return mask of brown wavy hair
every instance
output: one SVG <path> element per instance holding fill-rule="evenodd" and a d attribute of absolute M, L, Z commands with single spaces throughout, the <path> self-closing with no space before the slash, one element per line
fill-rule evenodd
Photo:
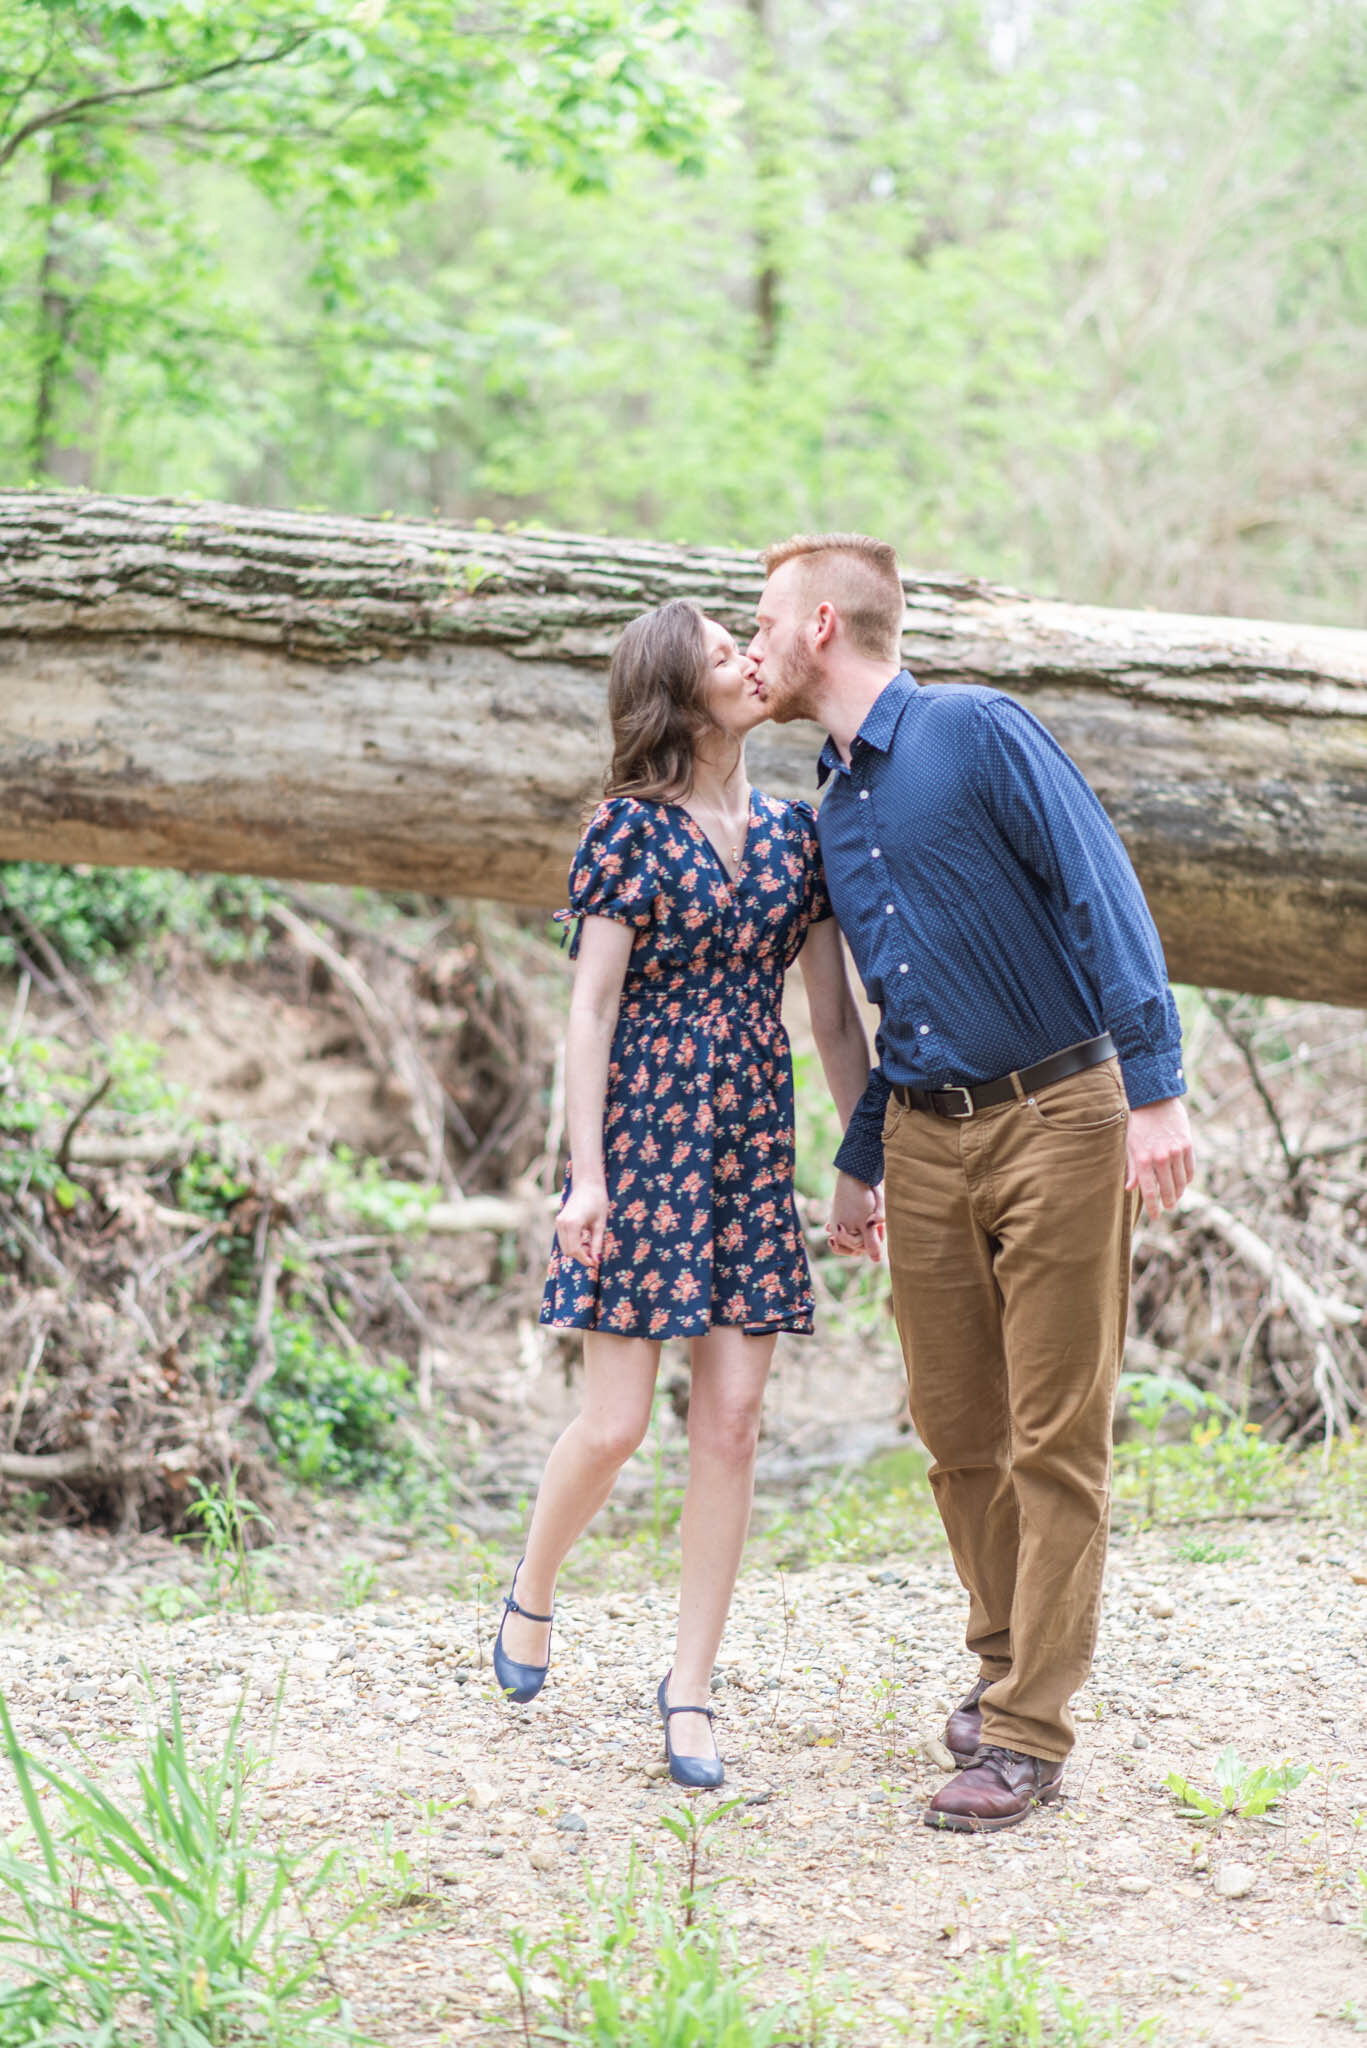
<path fill-rule="evenodd" d="M 608 702 L 612 733 L 612 755 L 604 783 L 604 797 L 626 795 L 668 803 L 686 798 L 693 788 L 695 748 L 700 737 L 714 726 L 706 701 L 707 660 L 701 608 L 688 599 L 673 599 L 633 619 L 624 631 L 612 658 L 608 683 Z"/>

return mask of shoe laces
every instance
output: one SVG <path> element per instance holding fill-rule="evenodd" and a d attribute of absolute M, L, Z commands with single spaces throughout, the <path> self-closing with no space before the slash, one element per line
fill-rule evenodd
<path fill-rule="evenodd" d="M 1011 1769 L 1023 1763 L 1033 1765 L 1037 1781 L 1042 1770 L 1038 1759 L 999 1745 L 982 1745 L 974 1759 L 974 1764 L 988 1767 L 994 1770 L 1003 1783 L 1009 1786 Z"/>

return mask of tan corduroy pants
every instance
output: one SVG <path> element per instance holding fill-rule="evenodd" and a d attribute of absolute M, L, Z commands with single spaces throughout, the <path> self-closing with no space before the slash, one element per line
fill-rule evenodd
<path fill-rule="evenodd" d="M 983 1740 L 1050 1760 L 1067 1756 L 1076 1735 L 1067 1704 L 1088 1673 L 1095 1645 L 1108 1527 L 1113 1402 L 1127 1319 L 1133 1198 L 1124 1192 L 1127 1107 L 1118 1064 L 1112 1059 L 1029 1096 L 953 1121 L 890 1102 L 885 1124 L 888 1249 L 895 1313 L 906 1362 L 913 1422 L 933 1461 L 929 1476 L 958 1574 L 970 1597 L 966 1642 L 992 1684 L 982 1698 Z"/>

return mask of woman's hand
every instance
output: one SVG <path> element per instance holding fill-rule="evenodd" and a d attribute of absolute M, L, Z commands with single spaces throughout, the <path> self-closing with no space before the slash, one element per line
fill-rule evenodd
<path fill-rule="evenodd" d="M 584 1265 L 590 1273 L 596 1273 L 601 1257 L 609 1205 L 606 1187 L 602 1182 L 580 1183 L 576 1180 L 556 1219 L 556 1236 L 562 1255 Z"/>
<path fill-rule="evenodd" d="M 882 1186 L 872 1188 L 841 1171 L 837 1175 L 836 1186 L 827 1222 L 827 1242 L 836 1256 L 855 1257 L 866 1256 L 875 1263 L 881 1263 L 884 1255 L 885 1233 L 885 1212 Z"/>

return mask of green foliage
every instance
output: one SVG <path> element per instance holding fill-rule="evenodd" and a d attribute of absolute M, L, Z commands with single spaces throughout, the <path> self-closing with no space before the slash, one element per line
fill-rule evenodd
<path fill-rule="evenodd" d="M 409 1457 L 394 1433 L 408 1379 L 407 1367 L 399 1360 L 373 1361 L 360 1351 L 346 1350 L 321 1340 L 311 1321 L 278 1310 L 271 1321 L 278 1365 L 256 1402 L 284 1466 L 307 1483 L 329 1486 L 356 1486 L 393 1476 L 408 1465 Z"/>
<path fill-rule="evenodd" d="M 950 1989 L 937 2001 L 932 2023 L 932 2040 L 943 2048 L 1101 2048 L 1108 2043 L 1137 2044 L 1153 2041 L 1158 2033 L 1157 2019 L 1128 2023 L 1117 2006 L 1102 2012 L 1091 2009 L 1079 1995 L 1046 1976 L 1029 1951 L 1018 1949 L 1014 1941 L 1005 1953 L 956 1972 Z"/>
<path fill-rule="evenodd" d="M 1117 1497 L 1123 1499 L 1140 1490 L 1146 1520 L 1159 1519 L 1160 1495 L 1169 1515 L 1214 1510 L 1233 1515 L 1246 1515 L 1277 1500 L 1298 1477 L 1298 1469 L 1287 1447 L 1265 1439 L 1259 1426 L 1231 1413 L 1226 1402 L 1186 1381 L 1157 1373 L 1122 1374 L 1119 1384 L 1128 1417 L 1141 1432 L 1137 1440 L 1122 1442 L 1116 1450 Z M 1185 1441 L 1161 1442 L 1161 1430 L 1175 1411 L 1202 1418 Z"/>
<path fill-rule="evenodd" d="M 205 1604 L 189 1588 L 175 1581 L 162 1581 L 143 1587 L 140 1595 L 143 1611 L 149 1619 L 170 1625 L 192 1614 L 202 1612 Z"/>
<path fill-rule="evenodd" d="M 233 1210 L 251 1191 L 251 1180 L 216 1154 L 196 1153 L 177 1171 L 175 1183 L 176 1205 L 188 1213 L 227 1220 Z"/>
<path fill-rule="evenodd" d="M 359 1158 L 350 1148 L 340 1144 L 324 1165 L 321 1182 L 347 1214 L 363 1225 L 399 1236 L 423 1229 L 428 1211 L 441 1199 L 441 1191 L 435 1187 L 389 1177 L 380 1161 L 372 1157 Z"/>
<path fill-rule="evenodd" d="M 1177 1546 L 1175 1555 L 1182 1561 L 1201 1564 L 1230 1562 L 1247 1555 L 1249 1545 L 1240 1543 L 1222 1543 L 1212 1539 L 1192 1536 L 1183 1539 Z"/>
<path fill-rule="evenodd" d="M 251 1546 L 250 1533 L 253 1528 L 271 1529 L 270 1519 L 258 1505 L 238 1493 L 236 1471 L 231 1471 L 224 1486 L 207 1486 L 195 1477 L 190 1484 L 196 1496 L 186 1509 L 186 1518 L 200 1540 L 207 1581 L 207 1598 L 211 1606 L 222 1608 L 236 1604 L 249 1614 L 267 1604 L 261 1569 L 260 1551 Z"/>
<path fill-rule="evenodd" d="M 1231 1745 L 1222 1750 L 1214 1767 L 1215 1791 L 1206 1791 L 1178 1773 L 1170 1773 L 1165 1781 L 1183 1818 L 1199 1823 L 1219 1823 L 1232 1818 L 1263 1818 L 1288 1794 L 1301 1784 L 1309 1772 L 1309 1766 L 1293 1765 L 1288 1761 L 1278 1766 L 1245 1764 Z"/>
<path fill-rule="evenodd" d="M 1121 1373 L 1118 1388 L 1127 1419 L 1141 1432 L 1145 1487 L 1145 1511 L 1150 1520 L 1156 1515 L 1159 1468 L 1160 1432 L 1172 1410 L 1179 1409 L 1190 1415 L 1198 1415 L 1220 1405 L 1212 1396 L 1183 1379 L 1156 1373 Z"/>
<path fill-rule="evenodd" d="M 260 1844 L 250 1793 L 261 1764 L 241 1741 L 240 1704 L 216 1760 L 201 1766 L 189 1754 L 177 1695 L 173 1688 L 165 1718 L 136 1774 L 136 1791 L 126 1806 L 85 1774 L 64 1775 L 24 1751 L 0 1696 L 0 1735 L 27 1821 L 26 1833 L 0 1849 L 0 1941 L 18 1974 L 0 1995 L 0 2041 L 13 2048 L 69 2048 L 77 2041 L 122 2048 L 154 2040 L 164 2048 L 228 2048 L 251 2040 L 275 2048 L 337 2048 L 360 2039 L 339 1996 L 317 1984 L 348 1921 L 320 1920 L 334 1869 L 331 1856 L 310 1867 L 304 1855 Z"/>
<path fill-rule="evenodd" d="M 286 1307 L 274 1310 L 269 1326 L 276 1359 L 274 1371 L 256 1396 L 254 1406 L 268 1430 L 282 1467 L 309 1485 L 344 1487 L 402 1484 L 413 1468 L 413 1454 L 396 1429 L 408 1380 L 407 1368 L 399 1359 L 373 1360 L 360 1347 L 344 1348 L 323 1338 L 310 1317 Z M 233 1301 L 225 1329 L 199 1345 L 200 1365 L 227 1397 L 239 1391 L 254 1361 L 253 1310 L 247 1299 Z"/>
<path fill-rule="evenodd" d="M 356 1609 L 364 1605 L 374 1593 L 378 1575 L 374 1565 L 353 1557 L 343 1560 L 341 1571 L 342 1604 L 345 1608 Z"/>
<path fill-rule="evenodd" d="M 172 870 L 107 868 L 11 862 L 0 864 L 0 968 L 16 963 L 16 943 L 31 951 L 24 922 L 43 933 L 67 965 L 98 980 L 113 978 L 123 957 L 138 954 L 169 932 L 193 936 L 206 957 L 224 962 L 257 956 L 265 944 L 264 908 L 269 896 L 264 884 L 245 878 L 191 876 Z"/>
<path fill-rule="evenodd" d="M 909 1449 L 885 1453 L 856 1474 L 839 1474 L 833 1484 L 802 1505 L 778 1513 L 762 1532 L 760 1543 L 778 1562 L 804 1566 L 822 1562 L 865 1562 L 903 1553 L 919 1532 L 929 1531 L 934 1521 L 933 1504 L 925 1476 L 929 1461 L 925 1452 Z"/>
<path fill-rule="evenodd" d="M 633 1844 L 622 1885 L 614 1892 L 586 1877 L 588 1915 L 567 1921 L 560 1935 L 535 1944 L 514 1928 L 502 1960 L 517 2007 L 516 2016 L 493 2021 L 516 2038 L 573 2042 L 580 2048 L 765 2048 L 833 2048 L 861 2039 L 859 2022 L 840 2010 L 835 1998 L 818 1990 L 816 1958 L 806 1995 L 763 2004 L 756 1991 L 757 1968 L 742 1961 L 734 1939 L 699 1872 L 701 1847 L 712 1827 L 738 1803 L 731 1802 L 700 1820 L 691 1808 L 662 1820 L 685 1850 L 685 1878 L 677 1906 L 670 1899 L 669 1875 L 658 1861 L 647 1873 Z"/>
<path fill-rule="evenodd" d="M 104 1047 L 76 1056 L 61 1040 L 36 1034 L 19 1037 L 6 1053 L 0 1050 L 0 1193 L 26 1188 L 53 1195 L 62 1208 L 73 1209 L 86 1195 L 74 1176 L 57 1163 L 62 1134 L 77 1109 L 99 1088 L 99 1111 L 126 1116 L 158 1114 L 175 1119 L 182 1111 L 182 1098 L 160 1075 L 161 1050 L 151 1042 L 117 1032 Z"/>
<path fill-rule="evenodd" d="M 700 114 L 678 58 L 687 15 L 660 0 L 498 0 L 465 17 L 437 0 L 313 0 L 280 8 L 250 0 L 207 10 L 190 0 L 131 6 L 124 0 L 47 0 L 0 11 L 0 74 L 13 84 L 0 111 L 0 173 L 9 232 L 0 259 L 8 402 L 0 404 L 0 438 L 38 474 L 62 468 L 65 449 L 97 438 L 127 464 L 174 462 L 178 427 L 192 420 L 219 460 L 249 471 L 261 440 L 289 433 L 289 370 L 301 347 L 323 377 L 342 376 L 341 412 L 431 446 L 423 418 L 461 376 L 462 358 L 421 290 L 384 282 L 397 250 L 395 217 L 433 194 L 451 137 L 477 126 L 500 156 L 577 190 L 601 186 L 622 152 L 637 148 L 692 162 L 700 136 Z M 270 241 L 291 243 L 289 293 L 263 291 L 259 252 Z"/>
<path fill-rule="evenodd" d="M 32 0 L 0 12 L 0 74 L 16 83 L 0 125 L 6 232 L 0 248 L 0 473 L 358 509 L 448 512 L 713 541 L 830 525 L 888 530 L 908 554 L 1100 600 L 1338 617 L 1361 613 L 1362 328 L 1367 316 L 1367 133 L 1361 120 L 1362 22 L 1351 6 L 1073 0 L 1007 15 L 969 0 L 782 1 L 763 32 L 739 4 L 708 15 L 709 53 L 687 38 L 691 9 L 648 0 L 494 0 L 472 17 L 431 0 L 135 6 Z"/>

